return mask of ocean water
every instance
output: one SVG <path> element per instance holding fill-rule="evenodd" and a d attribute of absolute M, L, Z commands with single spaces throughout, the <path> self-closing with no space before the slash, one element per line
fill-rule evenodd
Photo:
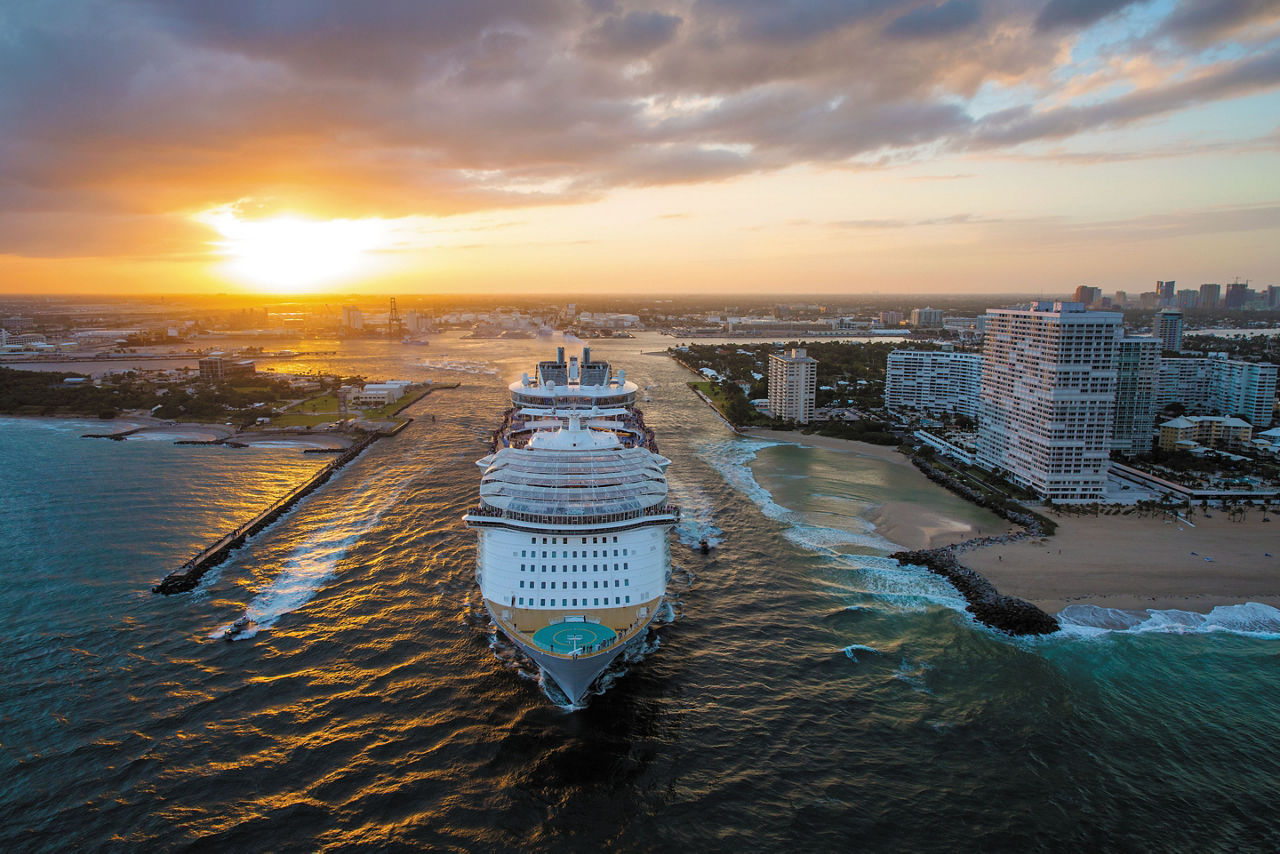
<path fill-rule="evenodd" d="M 377 342 L 325 343 L 338 357 L 301 357 L 289 367 L 464 383 L 414 405 L 415 424 L 381 442 L 183 596 L 155 597 L 148 588 L 203 544 L 325 460 L 287 448 L 224 449 L 78 438 L 100 423 L 0 418 L 0 615 L 6 628 L 0 712 L 0 849 L 20 850 L 207 848 L 317 851 L 355 846 L 487 850 L 654 850 L 673 846 L 754 850 L 1277 850 L 1280 842 L 1280 612 L 1246 604 L 1208 614 L 1116 612 L 1076 605 L 1062 615 L 1069 630 L 1045 640 L 1012 640 L 973 623 L 946 582 L 883 557 L 892 547 L 860 515 L 880 500 L 916 501 L 964 514 L 945 493 L 914 494 L 885 467 L 852 455 L 735 438 L 684 386 L 684 371 L 659 354 L 667 338 L 591 343 L 653 396 L 645 411 L 671 464 L 672 491 L 685 508 L 677 538 L 668 620 L 580 712 L 558 708 L 485 618 L 473 580 L 474 538 L 457 520 L 474 499 L 485 440 L 504 404 L 504 386 L 556 342 L 471 342 L 444 335 L 425 349 Z M 255 635 L 228 644 L 216 635 L 244 613 L 259 623 Z M 704 535 L 718 547 L 705 558 L 694 548 Z"/>

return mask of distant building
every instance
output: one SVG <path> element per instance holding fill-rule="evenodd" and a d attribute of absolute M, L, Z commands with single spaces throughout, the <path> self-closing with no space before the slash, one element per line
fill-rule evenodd
<path fill-rule="evenodd" d="M 1175 298 L 1175 290 L 1176 282 L 1172 280 L 1168 281 L 1156 281 L 1156 290 L 1162 305 L 1171 305 Z"/>
<path fill-rule="evenodd" d="M 231 360 L 220 357 L 209 357 L 198 360 L 199 378 L 207 382 L 220 382 L 230 379 L 254 375 L 256 370 L 255 362 L 248 360 Z"/>
<path fill-rule="evenodd" d="M 815 405 L 817 360 L 807 356 L 806 349 L 795 348 L 784 354 L 770 354 L 768 376 L 769 406 L 775 418 L 807 423 L 813 419 Z"/>
<path fill-rule="evenodd" d="M 1207 309 L 1218 309 L 1221 295 L 1221 288 L 1219 284 L 1208 283 L 1200 285 L 1200 307 Z"/>
<path fill-rule="evenodd" d="M 1193 309 L 1200 307 L 1200 292 L 1190 289 L 1185 289 L 1177 292 L 1176 304 L 1179 309 Z"/>
<path fill-rule="evenodd" d="M 1247 283 L 1241 283 L 1237 282 L 1228 284 L 1223 302 L 1226 309 L 1242 309 L 1249 302 L 1250 290 Z"/>
<path fill-rule="evenodd" d="M 369 407 L 369 408 L 385 406 L 398 400 L 404 395 L 406 388 L 410 385 L 409 381 L 398 380 L 381 383 L 369 383 L 359 386 L 348 386 L 340 390 L 340 397 L 344 397 L 347 405 L 359 408 Z"/>
<path fill-rule="evenodd" d="M 361 310 L 354 306 L 347 305 L 342 307 L 341 327 L 354 330 L 364 330 L 364 319 Z"/>
<path fill-rule="evenodd" d="M 912 309 L 910 317 L 910 322 L 913 327 L 920 328 L 942 328 L 944 311 L 938 309 L 934 309 L 928 307 L 921 309 Z"/>
<path fill-rule="evenodd" d="M 1266 305 L 1270 308 L 1280 308 L 1280 285 L 1272 285 L 1267 288 L 1266 295 Z"/>
<path fill-rule="evenodd" d="M 1155 314 L 1153 324 L 1153 335 L 1160 340 L 1162 351 L 1181 351 L 1183 329 L 1183 314 L 1180 310 L 1173 308 L 1164 308 Z"/>
<path fill-rule="evenodd" d="M 1034 303 L 1027 309 L 989 309 L 984 346 L 977 462 L 1044 497 L 1064 501 L 1092 501 L 1104 498 L 1114 424 L 1117 346 L 1122 320 L 1120 313 L 1087 311 L 1081 303 Z"/>
<path fill-rule="evenodd" d="M 886 373 L 885 405 L 891 411 L 914 410 L 931 413 L 950 412 L 973 418 L 977 417 L 982 369 L 982 358 L 980 354 L 948 351 L 929 351 L 904 349 L 892 351 L 888 357 Z"/>
<path fill-rule="evenodd" d="M 887 328 L 897 327 L 902 324 L 904 317 L 900 311 L 881 311 L 878 315 L 878 319 L 881 326 Z"/>
<path fill-rule="evenodd" d="M 1230 451 L 1243 450 L 1252 438 L 1252 425 L 1238 418 L 1221 416 L 1184 416 L 1162 423 L 1159 429 L 1159 446 L 1163 451 L 1188 450 L 1201 446 Z"/>
<path fill-rule="evenodd" d="M 1101 298 L 1101 289 L 1097 287 L 1093 287 L 1085 285 L 1080 285 L 1075 289 L 1074 296 L 1074 301 L 1081 304 L 1087 308 L 1091 306 Z"/>
<path fill-rule="evenodd" d="M 1147 454 L 1151 452 L 1159 375 L 1161 343 L 1157 338 L 1149 336 L 1123 336 L 1117 342 L 1117 369 L 1114 424 L 1112 438 L 1112 449 L 1128 456 Z"/>
<path fill-rule="evenodd" d="M 1157 405 L 1162 408 L 1177 403 L 1193 412 L 1240 416 L 1259 429 L 1269 426 L 1273 416 L 1277 383 L 1277 365 L 1229 360 L 1222 354 L 1208 357 L 1162 359 L 1161 363 Z"/>

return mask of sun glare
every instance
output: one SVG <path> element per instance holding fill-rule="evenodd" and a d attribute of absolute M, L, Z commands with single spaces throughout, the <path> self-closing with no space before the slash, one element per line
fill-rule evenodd
<path fill-rule="evenodd" d="M 198 219 L 214 228 L 224 239 L 215 242 L 228 259 L 224 269 L 228 275 L 262 290 L 279 293 L 294 293 L 338 282 L 370 270 L 370 252 L 386 244 L 384 224 L 376 220 L 311 220 L 294 216 L 280 216 L 262 220 L 240 219 L 233 210 L 222 208 L 201 215 Z"/>

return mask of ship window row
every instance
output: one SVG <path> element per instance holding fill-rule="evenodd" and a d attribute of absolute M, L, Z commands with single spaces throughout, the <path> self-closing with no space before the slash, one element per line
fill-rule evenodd
<path fill-rule="evenodd" d="M 623 604 L 623 597 L 614 597 L 614 605 Z M 549 601 L 545 598 L 541 598 L 539 602 L 540 606 L 547 606 Z M 569 605 L 569 599 L 561 599 L 561 607 L 565 607 Z M 597 606 L 601 605 L 601 599 L 595 596 L 593 604 Z M 525 597 L 518 597 L 519 605 L 525 605 Z M 528 605 L 534 606 L 534 597 L 529 597 Z M 573 597 L 572 602 L 573 606 L 578 606 L 578 599 Z M 630 604 L 631 600 L 631 596 L 625 596 L 625 603 Z M 588 599 L 582 598 L 582 606 L 588 605 Z M 604 605 L 609 605 L 608 597 L 604 597 Z M 553 597 L 550 601 L 551 606 L 555 606 L 555 600 Z"/>
<path fill-rule="evenodd" d="M 579 589 L 579 582 L 575 581 L 571 582 L 562 582 L 559 589 Z M 614 579 L 614 587 L 629 587 L 629 579 L 623 579 L 621 585 L 618 579 Z M 529 580 L 527 587 L 530 589 L 534 589 L 537 583 Z M 557 589 L 557 582 L 551 580 L 549 589 Z M 600 589 L 600 581 L 593 582 L 593 589 Z M 522 589 L 526 588 L 526 582 L 522 579 L 518 585 Z M 548 582 L 544 581 L 541 584 L 541 589 L 548 589 Z M 581 589 L 587 589 L 587 581 L 581 582 Z M 604 583 L 604 588 L 608 587 L 607 579 Z"/>
<path fill-rule="evenodd" d="M 521 550 L 520 557 L 538 557 L 536 550 Z M 592 550 L 591 557 L 609 557 L 607 548 L 602 556 L 599 550 Z M 577 550 L 572 550 L 572 556 L 567 549 L 561 556 L 567 558 L 571 556 L 576 559 L 579 555 Z M 621 548 L 621 556 L 627 556 L 630 551 L 626 548 Z M 549 556 L 554 559 L 558 556 L 556 550 L 552 550 Z M 541 557 L 548 558 L 548 552 L 544 549 L 541 553 Z M 583 558 L 589 557 L 585 549 L 581 551 Z M 613 556 L 619 556 L 619 549 L 613 549 Z M 534 552 L 531 554 L 525 554 L 530 551 Z"/>
<path fill-rule="evenodd" d="M 579 564 L 558 566 L 554 564 L 550 566 L 550 571 L 554 573 L 558 571 L 569 572 L 579 572 Z M 520 564 L 520 571 L 538 572 L 538 567 L 531 564 L 526 568 L 526 564 Z M 596 572 L 601 571 L 602 566 L 599 564 L 591 564 L 591 571 Z M 621 570 L 629 570 L 629 562 L 621 562 Z M 544 573 L 548 571 L 548 566 L 542 563 L 540 571 Z M 613 563 L 613 570 L 617 571 L 620 567 L 619 563 Z M 587 572 L 586 564 L 581 565 L 581 572 Z M 603 565 L 603 571 L 609 571 L 609 567 L 607 563 Z"/>
<path fill-rule="evenodd" d="M 593 537 L 590 538 L 592 544 L 607 543 L 611 540 L 608 536 Z M 558 542 L 565 544 L 570 544 L 572 539 L 567 537 L 563 538 L 556 537 L 552 537 L 549 542 L 554 545 Z M 579 538 L 581 545 L 587 544 L 587 538 L 583 537 Z M 531 537 L 531 544 L 537 545 L 538 537 Z M 548 538 L 544 536 L 541 540 L 542 544 L 548 544 Z M 613 535 L 612 542 L 618 543 L 618 537 Z"/>

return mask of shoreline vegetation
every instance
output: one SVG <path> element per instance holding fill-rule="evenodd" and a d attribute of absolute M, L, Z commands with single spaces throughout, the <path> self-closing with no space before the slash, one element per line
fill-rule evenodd
<path fill-rule="evenodd" d="M 919 565 L 947 578 L 969 601 L 969 610 L 983 623 L 1014 634 L 1053 631 L 1058 627 L 1053 615 L 1074 604 L 1134 611 L 1177 610 L 1206 613 L 1216 607 L 1256 602 L 1280 608 L 1280 530 L 1264 508 L 1246 512 L 1204 507 L 1185 515 L 1128 507 L 1094 515 L 1080 515 L 1068 507 L 1030 509 L 1034 499 L 1019 495 L 1017 488 L 990 480 L 980 481 L 961 467 L 928 454 L 835 436 L 733 424 L 708 396 L 699 395 L 739 435 L 770 441 L 849 451 L 914 468 L 936 485 L 1002 516 L 1007 527 L 993 535 L 974 537 L 970 525 L 910 506 L 883 505 L 866 516 L 882 536 L 907 547 L 891 555 L 901 563 Z"/>

